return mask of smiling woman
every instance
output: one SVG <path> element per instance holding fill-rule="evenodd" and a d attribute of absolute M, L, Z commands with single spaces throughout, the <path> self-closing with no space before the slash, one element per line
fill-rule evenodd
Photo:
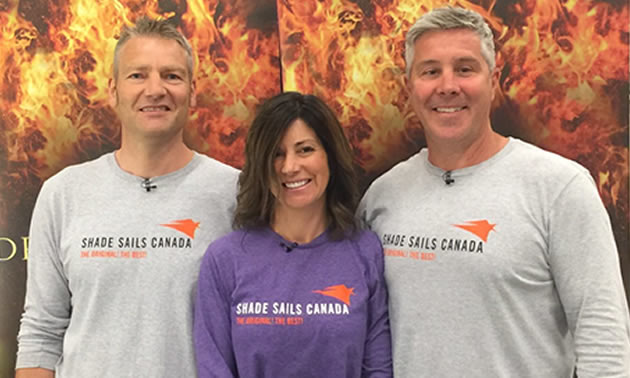
<path fill-rule="evenodd" d="M 296 242 L 306 242 L 311 240 L 317 235 L 324 231 L 327 223 L 326 204 L 326 190 L 330 177 L 327 154 L 315 132 L 300 119 L 296 119 L 288 128 L 274 155 L 274 176 L 271 182 L 271 191 L 276 201 L 274 208 L 272 224 L 275 231 L 288 238 L 298 235 L 283 235 L 282 230 L 290 230 L 296 219 L 303 218 L 302 223 L 308 222 L 318 224 L 312 235 L 303 235 L 301 240 L 293 238 Z"/>
<path fill-rule="evenodd" d="M 288 91 L 265 102 L 250 128 L 246 144 L 246 162 L 241 174 L 235 221 L 238 230 L 211 244 L 204 258 L 199 277 L 194 333 L 199 377 L 271 376 L 276 377 L 320 376 L 344 378 L 365 377 L 392 377 L 391 352 L 386 289 L 383 276 L 383 252 L 379 240 L 371 231 L 359 230 L 354 215 L 358 203 L 352 152 L 339 122 L 329 107 L 315 96 Z"/>
<path fill-rule="evenodd" d="M 292 212 L 292 225 L 296 224 L 294 217 L 300 214 L 308 219 L 317 216 L 335 237 L 342 237 L 345 232 L 356 229 L 354 213 L 358 202 L 358 192 L 352 151 L 339 122 L 330 108 L 319 97 L 293 92 L 286 92 L 268 100 L 262 107 L 250 129 L 246 144 L 246 161 L 240 179 L 240 187 L 235 222 L 236 227 L 256 227 L 286 221 L 286 207 L 302 197 L 301 205 L 315 205 Z M 312 194 L 311 200 L 305 198 L 308 193 Z"/>

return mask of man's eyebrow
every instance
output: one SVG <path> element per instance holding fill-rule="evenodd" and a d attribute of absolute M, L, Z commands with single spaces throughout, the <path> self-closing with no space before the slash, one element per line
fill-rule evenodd
<path fill-rule="evenodd" d="M 163 66 L 161 69 L 161 71 L 182 72 L 187 72 L 187 68 L 180 66 L 170 65 L 166 65 L 168 66 Z"/>
<path fill-rule="evenodd" d="M 456 57 L 456 58 L 451 61 L 453 61 L 457 63 L 480 63 L 479 60 L 474 57 L 470 56 L 464 56 L 460 57 Z M 428 65 L 442 64 L 439 60 L 435 59 L 425 59 L 427 60 L 422 60 L 417 62 L 415 65 L 420 67 Z"/>
<path fill-rule="evenodd" d="M 435 64 L 439 64 L 440 63 L 438 60 L 434 59 L 425 59 L 427 60 L 422 60 L 417 62 L 415 65 L 416 66 L 423 66 Z"/>
<path fill-rule="evenodd" d="M 150 69 L 148 65 L 126 65 L 128 66 L 124 67 L 124 71 L 146 71 Z"/>
<path fill-rule="evenodd" d="M 160 72 L 171 72 L 186 73 L 188 72 L 187 68 L 176 65 L 168 65 L 160 67 Z M 153 68 L 149 65 L 140 64 L 138 65 L 129 65 L 123 70 L 127 72 L 130 71 L 140 71 L 145 72 L 150 70 Z"/>
<path fill-rule="evenodd" d="M 460 63 L 472 63 L 479 64 L 480 62 L 479 60 L 473 57 L 469 56 L 462 56 L 464 57 L 459 57 L 455 59 L 455 62 Z"/>

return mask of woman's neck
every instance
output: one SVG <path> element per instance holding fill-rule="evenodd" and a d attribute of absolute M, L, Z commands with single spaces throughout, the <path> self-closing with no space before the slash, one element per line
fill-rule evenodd
<path fill-rule="evenodd" d="M 329 220 L 325 208 L 318 212 L 306 211 L 292 211 L 276 209 L 272 215 L 271 227 L 276 233 L 280 235 L 288 241 L 295 242 L 301 244 L 309 243 L 324 232 L 328 226 Z"/>

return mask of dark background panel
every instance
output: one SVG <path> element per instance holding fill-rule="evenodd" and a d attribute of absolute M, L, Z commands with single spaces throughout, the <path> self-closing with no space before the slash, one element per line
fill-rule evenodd
<path fill-rule="evenodd" d="M 107 86 L 117 34 L 124 23 L 130 23 L 143 14 L 170 19 L 179 26 L 195 50 L 196 84 L 198 105 L 191 113 L 191 119 L 185 131 L 185 139 L 192 148 L 237 167 L 241 167 L 244 137 L 257 105 L 263 100 L 281 91 L 276 1 L 176 1 L 172 0 L 144 1 L 96 2 L 88 0 L 29 1 L 9 2 L 0 0 L 0 154 L 0 377 L 12 377 L 15 362 L 16 338 L 23 305 L 26 271 L 25 254 L 23 238 L 27 238 L 32 208 L 43 181 L 68 165 L 92 159 L 119 146 L 119 123 L 107 103 Z"/>
<path fill-rule="evenodd" d="M 351 142 L 361 168 L 361 189 L 385 170 L 425 146 L 422 127 L 409 108 L 404 83 L 404 33 L 420 14 L 449 2 L 477 10 L 486 17 L 495 34 L 502 85 L 493 104 L 492 125 L 502 134 L 515 136 L 580 162 L 591 171 L 611 218 L 625 278 L 626 292 L 630 292 L 628 102 L 628 57 L 629 29 L 628 2 L 623 0 L 566 2 L 557 0 L 545 2 L 518 1 L 338 0 L 313 1 L 287 0 L 186 1 L 182 0 L 124 1 L 103 4 L 86 0 L 0 0 L 0 119 L 0 377 L 12 377 L 19 317 L 22 311 L 26 270 L 24 245 L 34 201 L 43 181 L 67 165 L 88 160 L 118 147 L 119 125 L 107 102 L 106 92 L 116 35 L 121 26 L 144 14 L 172 19 L 182 29 L 196 51 L 198 105 L 185 132 L 186 142 L 195 149 L 237 167 L 242 167 L 245 135 L 259 103 L 283 89 L 314 93 L 324 98 L 336 111 Z"/>

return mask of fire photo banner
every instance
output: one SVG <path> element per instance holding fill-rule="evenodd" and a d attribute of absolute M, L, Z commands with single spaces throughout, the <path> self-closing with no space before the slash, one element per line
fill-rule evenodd
<path fill-rule="evenodd" d="M 481 12 L 494 32 L 501 81 L 492 108 L 492 126 L 501 134 L 517 137 L 576 161 L 590 169 L 613 225 L 627 293 L 630 289 L 629 176 L 629 4 L 627 0 L 469 1 L 407 0 L 107 0 L 0 0 L 0 378 L 12 377 L 15 361 L 16 337 L 24 301 L 29 224 L 33 205 L 43 182 L 66 166 L 86 161 L 119 147 L 120 125 L 107 100 L 107 85 L 112 73 L 113 50 L 121 27 L 143 15 L 171 19 L 189 40 L 194 50 L 197 105 L 191 112 L 184 139 L 191 148 L 238 168 L 242 167 L 245 137 L 258 105 L 278 92 L 294 90 L 319 95 L 335 110 L 350 141 L 360 167 L 361 191 L 387 169 L 426 146 L 421 125 L 410 108 L 404 82 L 404 34 L 417 18 L 433 8 L 450 4 Z"/>

